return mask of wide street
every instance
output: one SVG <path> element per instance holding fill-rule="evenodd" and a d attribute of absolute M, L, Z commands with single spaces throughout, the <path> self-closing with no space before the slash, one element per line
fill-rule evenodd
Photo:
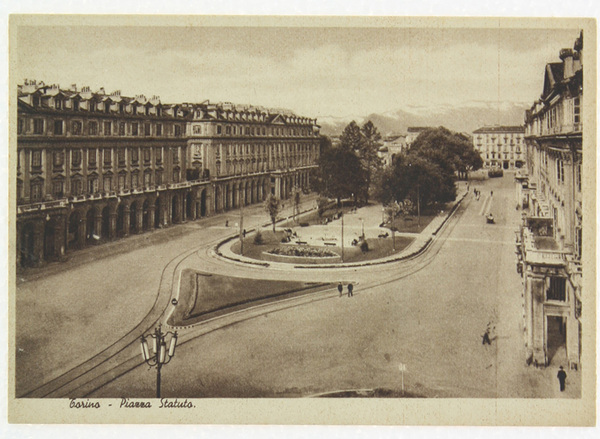
<path fill-rule="evenodd" d="M 571 371 L 566 392 L 559 394 L 556 377 L 561 351 L 547 370 L 525 366 L 523 338 L 522 283 L 515 267 L 514 243 L 520 215 L 515 207 L 513 174 L 507 174 L 503 178 L 470 183 L 471 191 L 429 250 L 415 260 L 361 268 L 276 270 L 216 259 L 208 249 L 233 230 L 224 226 L 226 214 L 158 232 L 153 246 L 142 246 L 145 236 L 130 238 L 141 245 L 129 245 L 115 255 L 98 259 L 82 254 L 78 265 L 74 260 L 45 276 L 31 276 L 17 285 L 17 395 L 26 394 L 97 353 L 137 325 L 153 307 L 159 285 L 165 286 L 165 268 L 177 263 L 173 273 L 185 267 L 235 276 L 295 280 L 356 281 L 355 297 L 338 297 L 336 291 L 248 312 L 243 316 L 203 330 L 199 328 L 179 329 L 182 341 L 173 360 L 163 368 L 163 397 L 201 397 L 304 396 L 350 389 L 384 389 L 400 392 L 401 386 L 399 363 L 405 364 L 404 382 L 407 394 L 424 397 L 579 397 L 579 374 Z M 155 372 L 146 366 L 134 367 L 88 395 L 92 397 L 152 397 L 155 392 Z M 245 210 L 247 228 L 267 221 L 259 205 Z M 491 346 L 482 345 L 481 337 L 489 321 L 496 329 Z M 496 224 L 486 224 L 484 215 L 488 210 L 494 213 Z M 471 188 L 481 188 L 482 198 L 476 200 Z M 130 355 L 139 356 L 139 346 L 131 346 Z M 227 216 L 232 225 L 237 219 L 235 211 Z M 158 310 L 149 323 L 160 317 Z"/>

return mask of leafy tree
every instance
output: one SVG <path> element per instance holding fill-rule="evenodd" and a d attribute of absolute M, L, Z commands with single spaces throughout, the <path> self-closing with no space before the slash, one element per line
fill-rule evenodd
<path fill-rule="evenodd" d="M 456 189 L 452 176 L 445 172 L 438 164 L 413 154 L 407 155 L 400 155 L 391 168 L 384 173 L 382 180 L 382 201 L 386 204 L 396 201 L 408 200 L 415 206 L 419 203 L 424 209 L 435 203 L 453 201 L 456 196 Z"/>
<path fill-rule="evenodd" d="M 355 121 L 351 121 L 344 129 L 340 137 L 340 143 L 341 147 L 345 149 L 349 149 L 356 152 L 362 150 L 363 136 L 361 129 Z"/>
<path fill-rule="evenodd" d="M 468 172 L 480 169 L 484 165 L 480 156 L 466 136 L 451 131 L 443 127 L 433 129 L 429 129 L 422 132 L 412 144 L 408 152 L 410 154 L 425 158 L 432 162 L 437 164 L 445 173 L 455 174 L 460 178 L 468 178 Z"/>
<path fill-rule="evenodd" d="M 278 215 L 282 208 L 281 201 L 278 197 L 270 193 L 265 200 L 264 205 L 265 210 L 268 214 L 272 222 L 273 232 L 275 232 L 275 225 Z"/>
<path fill-rule="evenodd" d="M 358 152 L 364 172 L 366 187 L 362 192 L 365 202 L 368 203 L 369 195 L 374 177 L 382 167 L 381 159 L 378 155 L 382 137 L 381 135 L 373 123 L 370 120 L 365 123 L 361 129 L 362 139 Z"/>
<path fill-rule="evenodd" d="M 319 164 L 319 168 L 321 179 L 321 183 L 320 194 L 334 198 L 340 202 L 342 198 L 346 198 L 354 194 L 355 198 L 363 189 L 365 184 L 364 172 L 359 158 L 354 151 L 348 148 L 340 147 L 336 147 L 326 152 L 320 157 Z"/>

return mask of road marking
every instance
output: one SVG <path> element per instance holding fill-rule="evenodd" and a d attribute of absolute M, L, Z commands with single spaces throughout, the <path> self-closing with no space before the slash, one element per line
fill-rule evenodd
<path fill-rule="evenodd" d="M 492 197 L 490 196 L 491 197 L 486 197 L 486 198 L 479 213 L 479 215 L 486 215 L 488 214 L 491 207 Z"/>

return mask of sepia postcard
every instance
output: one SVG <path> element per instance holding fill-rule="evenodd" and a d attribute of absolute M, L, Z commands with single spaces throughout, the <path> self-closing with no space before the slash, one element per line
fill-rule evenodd
<path fill-rule="evenodd" d="M 105 423 L 546 426 L 593 426 L 596 421 L 596 20 L 589 18 L 475 18 L 75 15 L 12 15 L 9 19 L 9 295 L 8 406 L 10 423 L 45 424 Z"/>

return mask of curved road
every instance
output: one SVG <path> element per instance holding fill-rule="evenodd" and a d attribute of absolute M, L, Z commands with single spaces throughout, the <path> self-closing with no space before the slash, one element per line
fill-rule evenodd
<path fill-rule="evenodd" d="M 173 256 L 161 275 L 159 290 L 146 293 L 145 297 L 154 299 L 153 307 L 136 307 L 139 325 L 127 331 L 105 350 L 48 381 L 46 385 L 29 390 L 28 396 L 153 397 L 156 373 L 141 364 L 138 338 L 169 315 L 171 293 L 181 269 L 186 268 L 242 277 L 336 282 L 342 280 L 357 282 L 354 298 L 338 297 L 337 290 L 303 296 L 253 308 L 179 330 L 180 343 L 174 358 L 163 370 L 163 396 L 204 397 L 304 396 L 347 389 L 386 389 L 398 392 L 400 388 L 398 363 L 406 363 L 405 384 L 410 395 L 433 397 L 499 397 L 556 396 L 547 372 L 524 367 L 520 278 L 515 271 L 514 236 L 520 213 L 514 210 L 514 188 L 511 177 L 481 182 L 483 197 L 478 201 L 470 194 L 425 253 L 412 260 L 362 268 L 276 270 L 230 262 L 215 257 L 210 250 L 216 239 L 230 232 L 216 223 L 190 226 L 193 232 L 167 244 L 160 257 Z M 482 346 L 480 337 L 488 321 L 496 326 L 497 337 L 491 346 Z M 496 225 L 487 225 L 483 215 L 491 208 L 496 218 Z M 262 221 L 264 215 L 256 213 L 254 223 Z M 178 243 L 179 255 L 169 247 Z M 187 250 L 181 254 L 182 242 L 187 242 Z M 214 239 L 206 246 L 206 234 Z M 200 247 L 189 241 L 204 242 Z M 248 209 L 250 219 L 255 211 Z"/>

